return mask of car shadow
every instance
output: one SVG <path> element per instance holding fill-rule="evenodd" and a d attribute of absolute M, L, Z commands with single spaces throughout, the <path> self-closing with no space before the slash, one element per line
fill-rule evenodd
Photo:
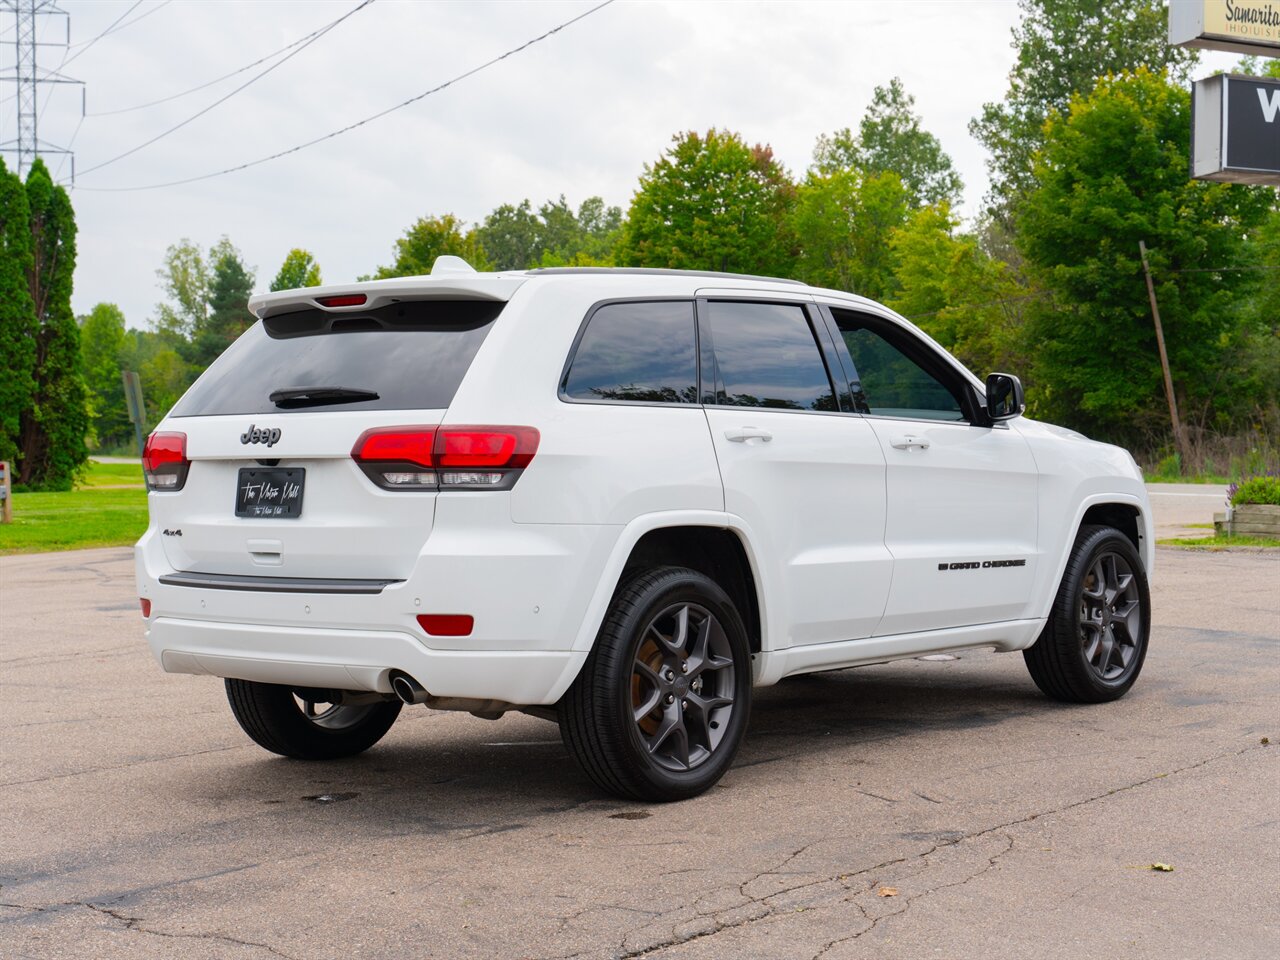
<path fill-rule="evenodd" d="M 591 806 L 606 812 L 636 806 L 604 795 L 586 779 L 561 743 L 555 724 L 515 713 L 495 721 L 407 708 L 386 741 L 356 758 L 319 764 L 237 751 L 234 771 L 223 768 L 193 789 L 224 803 L 253 794 L 265 813 L 328 811 L 351 827 L 361 823 L 376 834 L 456 832 L 464 837 L 521 828 L 531 818 Z M 757 690 L 748 735 L 733 768 L 738 773 L 791 757 L 846 748 L 851 744 L 900 741 L 952 731 L 992 726 L 1060 708 L 1039 694 L 1024 673 L 1016 680 L 988 666 L 958 670 L 959 664 L 897 664 L 811 675 Z M 763 770 L 744 774 L 751 780 L 782 775 Z"/>

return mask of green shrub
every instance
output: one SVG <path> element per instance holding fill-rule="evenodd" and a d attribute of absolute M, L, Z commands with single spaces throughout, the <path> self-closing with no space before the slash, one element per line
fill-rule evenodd
<path fill-rule="evenodd" d="M 1183 478 L 1181 459 L 1179 455 L 1175 453 L 1160 460 L 1150 471 L 1149 475 L 1150 479 L 1156 479 L 1166 481 L 1177 481 Z"/>
<path fill-rule="evenodd" d="M 1229 500 L 1232 505 L 1249 504 L 1257 504 L 1280 505 L 1280 475 L 1262 475 L 1245 479 L 1228 490 Z"/>

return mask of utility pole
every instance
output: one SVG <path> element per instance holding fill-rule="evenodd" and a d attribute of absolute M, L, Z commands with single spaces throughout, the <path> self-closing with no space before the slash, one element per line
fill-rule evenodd
<path fill-rule="evenodd" d="M 12 13 L 15 19 L 14 60 L 13 72 L 0 75 L 0 82 L 16 84 L 17 124 L 16 138 L 0 143 L 0 153 L 17 153 L 17 174 L 23 178 L 38 155 L 68 154 L 71 164 L 71 181 L 74 185 L 75 171 L 74 155 L 68 150 L 41 140 L 38 135 L 39 106 L 37 102 L 39 87 L 46 84 L 74 84 L 82 86 L 84 82 L 63 76 L 58 70 L 41 72 L 38 63 L 38 48 L 44 46 L 68 47 L 70 43 L 70 16 L 52 0 L 0 0 L 0 14 Z M 65 18 L 67 40 L 57 43 L 40 42 L 37 37 L 37 18 L 42 16 L 61 16 Z"/>
<path fill-rule="evenodd" d="M 1157 342 L 1176 449 L 1180 455 L 1182 470 L 1190 469 L 1188 443 L 1178 412 L 1157 300 L 1144 241 L 1139 241 L 1139 248 L 1154 321 Z"/>

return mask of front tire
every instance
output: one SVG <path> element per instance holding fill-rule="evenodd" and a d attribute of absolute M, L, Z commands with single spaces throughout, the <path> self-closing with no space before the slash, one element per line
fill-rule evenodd
<path fill-rule="evenodd" d="M 686 568 L 666 567 L 642 573 L 617 591 L 589 658 L 560 704 L 559 719 L 563 742 L 595 784 L 618 797 L 649 801 L 674 801 L 697 796 L 713 786 L 730 766 L 745 732 L 751 699 L 751 667 L 747 634 L 740 615 L 725 592 L 707 576 Z"/>
<path fill-rule="evenodd" d="M 353 756 L 370 748 L 384 736 L 396 719 L 402 706 L 399 700 L 359 705 L 332 704 L 322 699 L 305 699 L 292 687 L 229 678 L 225 680 L 226 692 L 233 714 L 244 731 L 259 745 L 271 752 L 296 759 L 311 760 L 329 760 Z M 310 691 L 314 695 L 323 695 L 324 691 Z"/>
<path fill-rule="evenodd" d="M 1127 693 L 1140 673 L 1148 646 L 1150 626 L 1150 593 L 1145 571 L 1132 541 L 1114 527 L 1082 526 L 1072 551 L 1048 620 L 1037 642 L 1023 654 L 1034 683 L 1049 697 L 1063 702 L 1096 703 L 1115 700 Z"/>

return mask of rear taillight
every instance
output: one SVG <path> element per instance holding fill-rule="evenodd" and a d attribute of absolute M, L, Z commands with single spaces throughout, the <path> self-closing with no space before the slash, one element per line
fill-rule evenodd
<path fill-rule="evenodd" d="M 367 298 L 365 294 L 350 294 L 348 295 L 340 295 L 321 297 L 317 298 L 316 302 L 325 307 L 341 307 L 363 305 L 367 302 Z"/>
<path fill-rule="evenodd" d="M 509 490 L 536 454 L 540 436 L 535 428 L 524 426 L 466 426 L 432 427 L 396 427 L 371 429 L 362 434 L 352 450 L 352 456 L 371 480 L 384 489 L 413 490 Z"/>
<path fill-rule="evenodd" d="M 185 483 L 190 463 L 186 455 L 186 435 L 182 432 L 169 433 L 154 433 L 149 436 L 145 445 L 142 461 L 147 488 L 153 491 L 180 491 Z"/>

